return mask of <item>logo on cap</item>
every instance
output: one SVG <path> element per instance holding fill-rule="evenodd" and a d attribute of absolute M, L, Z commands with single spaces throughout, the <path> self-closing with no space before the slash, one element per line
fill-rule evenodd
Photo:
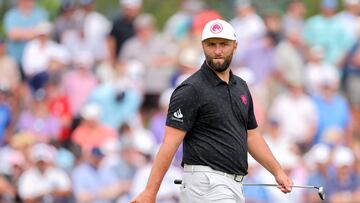
<path fill-rule="evenodd" d="M 223 26 L 219 23 L 214 23 L 210 28 L 211 32 L 215 34 L 217 34 L 221 32 L 222 32 L 223 28 Z"/>

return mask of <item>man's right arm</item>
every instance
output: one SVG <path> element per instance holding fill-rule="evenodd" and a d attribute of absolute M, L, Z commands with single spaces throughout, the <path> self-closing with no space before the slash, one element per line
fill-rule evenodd
<path fill-rule="evenodd" d="M 157 194 L 164 176 L 168 169 L 177 150 L 179 146 L 183 140 L 187 132 L 172 127 L 166 126 L 164 135 L 163 142 L 157 155 L 154 161 L 150 175 L 147 184 L 146 189 L 133 200 L 129 203 L 155 203 Z"/>

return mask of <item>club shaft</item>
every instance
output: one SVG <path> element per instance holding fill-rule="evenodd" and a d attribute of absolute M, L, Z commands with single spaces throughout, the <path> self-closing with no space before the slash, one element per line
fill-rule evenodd
<path fill-rule="evenodd" d="M 259 183 L 261 184 L 257 183 L 259 184 L 244 183 L 243 186 L 267 186 L 274 187 L 278 187 L 281 185 L 275 184 L 267 184 L 263 183 L 265 184 Z M 314 186 L 302 185 L 294 185 L 291 187 L 296 188 L 313 188 L 317 189 L 318 188 Z"/>

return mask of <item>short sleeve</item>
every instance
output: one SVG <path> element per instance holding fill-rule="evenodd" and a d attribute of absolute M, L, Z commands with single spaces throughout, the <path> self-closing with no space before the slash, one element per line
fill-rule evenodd
<path fill-rule="evenodd" d="M 199 103 L 199 99 L 195 89 L 192 85 L 188 84 L 183 84 L 176 88 L 171 97 L 167 117 L 166 125 L 172 127 L 182 130 L 186 131 L 186 132 L 190 131 L 195 121 L 197 115 Z"/>

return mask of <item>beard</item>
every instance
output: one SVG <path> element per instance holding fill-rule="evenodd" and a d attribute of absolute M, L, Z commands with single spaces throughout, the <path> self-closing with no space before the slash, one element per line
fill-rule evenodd
<path fill-rule="evenodd" d="M 222 63 L 217 63 L 213 61 L 215 60 L 211 58 L 207 55 L 205 55 L 207 64 L 215 71 L 221 73 L 219 72 L 223 72 L 228 69 L 231 63 L 232 59 L 232 55 L 230 55 L 224 58 L 224 62 Z"/>

